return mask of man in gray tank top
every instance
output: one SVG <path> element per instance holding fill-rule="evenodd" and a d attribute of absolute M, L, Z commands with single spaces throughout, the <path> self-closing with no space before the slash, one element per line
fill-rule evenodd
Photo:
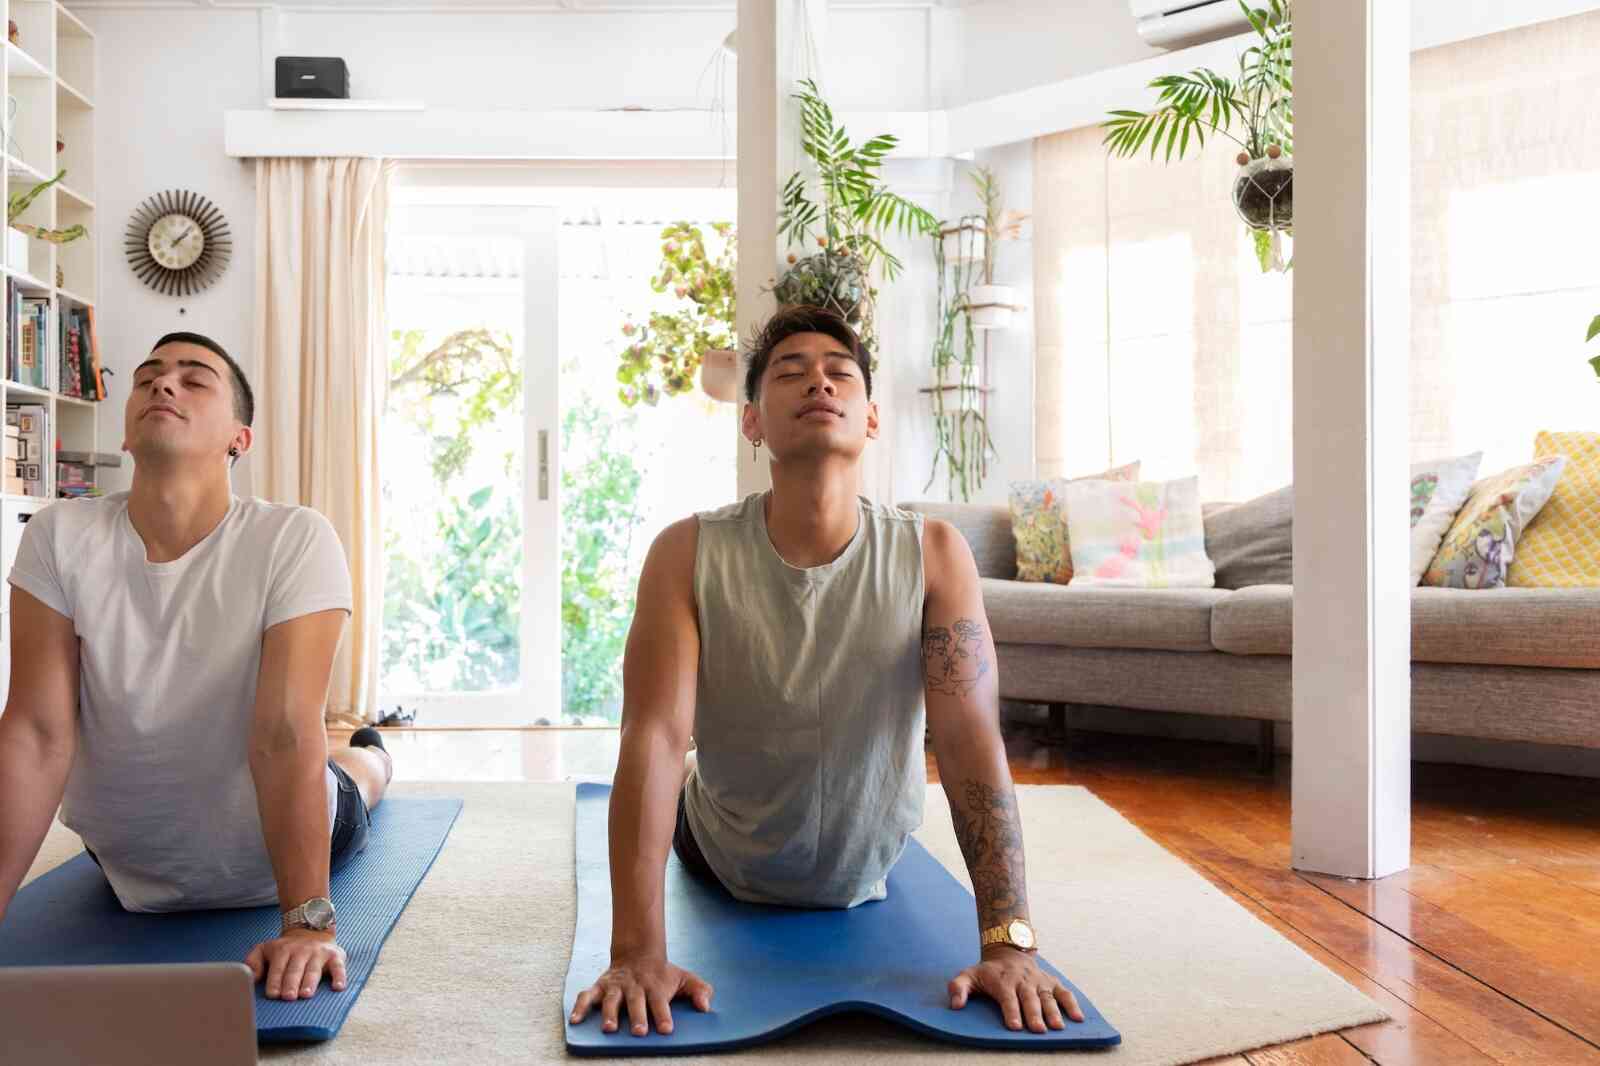
<path fill-rule="evenodd" d="M 667 527 L 645 561 L 625 657 L 621 747 L 610 807 L 610 864 L 614 904 L 611 967 L 572 1005 L 575 1024 L 596 1010 L 605 1031 L 616 1031 L 624 1006 L 632 1033 L 672 1032 L 671 1000 L 686 996 L 698 1010 L 710 1010 L 712 988 L 666 958 L 663 871 L 670 846 L 689 869 L 745 901 L 807 907 L 850 907 L 885 896 L 887 874 L 921 820 L 926 777 L 923 737 L 926 723 L 976 899 L 975 963 L 949 981 L 950 1006 L 960 1010 L 974 991 L 994 998 L 1008 1027 L 1042 1032 L 1084 1019 L 1070 991 L 1038 968 L 1028 911 L 1020 823 L 999 727 L 995 656 L 971 549 L 950 524 L 868 501 L 858 494 L 862 453 L 879 428 L 868 354 L 845 320 L 831 311 L 807 307 L 782 310 L 765 325 L 748 355 L 742 433 L 771 456 L 772 490 Z"/>

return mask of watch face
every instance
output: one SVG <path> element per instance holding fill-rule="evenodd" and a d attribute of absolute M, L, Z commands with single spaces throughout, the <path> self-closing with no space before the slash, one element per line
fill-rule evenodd
<path fill-rule="evenodd" d="M 159 264 L 169 270 L 182 270 L 192 265 L 199 259 L 205 248 L 205 240 L 201 226 L 193 219 L 181 213 L 173 212 L 160 217 L 150 226 L 147 242 L 151 257 Z"/>
<path fill-rule="evenodd" d="M 305 904 L 304 914 L 308 926 L 313 929 L 325 929 L 333 923 L 335 914 L 333 906 L 330 901 L 323 899 L 313 899 Z"/>
<path fill-rule="evenodd" d="M 1008 928 L 1008 934 L 1011 941 L 1014 945 L 1025 950 L 1031 949 L 1035 946 L 1034 941 L 1034 935 L 1031 927 L 1027 922 L 1020 919 L 1013 919 Z"/>

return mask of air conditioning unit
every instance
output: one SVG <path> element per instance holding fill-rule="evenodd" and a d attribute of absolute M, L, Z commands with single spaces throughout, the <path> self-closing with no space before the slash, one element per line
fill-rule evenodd
<path fill-rule="evenodd" d="M 1252 28 L 1236 0 L 1200 0 L 1186 3 L 1182 0 L 1129 0 L 1138 35 L 1150 46 L 1168 50 L 1188 47 L 1248 32 Z"/>

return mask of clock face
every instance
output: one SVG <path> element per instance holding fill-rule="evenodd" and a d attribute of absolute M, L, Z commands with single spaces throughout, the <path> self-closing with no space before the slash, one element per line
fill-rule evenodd
<path fill-rule="evenodd" d="M 199 259 L 205 248 L 205 239 L 202 227 L 193 219 L 181 213 L 176 212 L 163 215 L 150 227 L 147 244 L 150 255 L 161 266 L 169 270 L 180 270 L 188 268 Z"/>
<path fill-rule="evenodd" d="M 169 190 L 150 197 L 137 208 L 128 222 L 124 248 L 130 266 L 140 280 L 159 292 L 180 296 L 192 295 L 211 285 L 224 271 L 231 257 L 231 233 L 222 212 L 204 197 L 185 190 Z"/>

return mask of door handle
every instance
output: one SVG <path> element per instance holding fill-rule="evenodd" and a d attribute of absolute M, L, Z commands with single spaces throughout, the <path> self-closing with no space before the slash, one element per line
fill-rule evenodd
<path fill-rule="evenodd" d="M 538 433 L 538 499 L 542 501 L 549 499 L 549 432 L 541 429 Z"/>

